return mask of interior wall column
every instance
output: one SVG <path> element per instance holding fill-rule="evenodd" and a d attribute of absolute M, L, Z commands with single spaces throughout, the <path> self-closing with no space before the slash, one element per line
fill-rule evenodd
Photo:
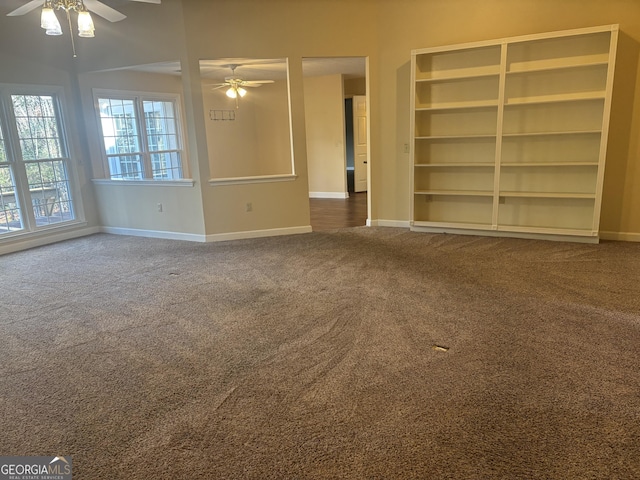
<path fill-rule="evenodd" d="M 208 204 L 207 199 L 207 194 L 210 189 L 208 182 L 210 175 L 208 148 L 206 139 L 205 116 L 201 84 L 199 59 L 191 57 L 185 48 L 181 57 L 182 82 L 183 86 L 186 130 L 185 135 L 187 140 L 190 175 L 195 181 L 195 187 L 200 189 L 200 211 L 196 213 L 202 218 L 202 233 L 206 235 L 206 221 L 205 210 Z M 191 213 L 195 215 L 196 211 Z"/>

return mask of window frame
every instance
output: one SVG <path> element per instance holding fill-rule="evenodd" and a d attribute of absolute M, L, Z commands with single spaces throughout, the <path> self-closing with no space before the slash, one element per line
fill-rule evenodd
<path fill-rule="evenodd" d="M 119 184 L 141 185 L 148 184 L 177 185 L 191 183 L 188 157 L 184 132 L 184 121 L 181 95 L 177 93 L 134 91 L 126 90 L 101 89 L 92 89 L 94 108 L 103 174 L 103 178 L 94 179 L 94 183 L 115 182 Z M 138 136 L 141 150 L 130 155 L 140 155 L 142 168 L 141 178 L 113 178 L 110 166 L 110 158 L 121 156 L 123 154 L 108 154 L 105 147 L 105 138 L 100 110 L 99 99 L 105 99 L 131 101 L 134 103 L 134 110 L 136 117 L 136 132 Z M 149 151 L 149 137 L 146 126 L 146 120 L 143 103 L 148 101 L 171 102 L 174 110 L 177 149 Z M 152 155 L 155 154 L 177 152 L 180 160 L 181 177 L 168 179 L 154 178 Z"/>
<path fill-rule="evenodd" d="M 13 182 L 15 186 L 16 206 L 21 216 L 22 226 L 20 230 L 0 234 L 0 242 L 20 236 L 31 236 L 45 233 L 49 230 L 58 230 L 86 224 L 78 177 L 78 157 L 75 144 L 69 136 L 70 130 L 68 124 L 70 118 L 64 87 L 53 85 L 41 85 L 0 83 L 0 120 L 7 159 L 1 165 L 8 165 L 14 174 Z M 52 98 L 58 132 L 61 157 L 24 160 L 12 96 L 36 96 Z M 27 168 L 29 164 L 61 161 L 64 168 L 69 197 L 68 201 L 72 214 L 72 218 L 51 223 L 37 225 L 33 202 L 34 198 L 30 190 Z"/>

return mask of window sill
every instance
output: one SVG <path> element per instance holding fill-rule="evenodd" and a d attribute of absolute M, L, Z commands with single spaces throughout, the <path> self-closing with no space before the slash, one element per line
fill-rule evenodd
<path fill-rule="evenodd" d="M 48 227 L 39 229 L 36 231 L 22 232 L 16 232 L 9 237 L 0 237 L 0 255 L 2 255 L 44 245 L 67 240 L 100 232 L 99 227 L 89 227 L 86 221 L 71 221 L 63 224 L 52 225 Z"/>
<path fill-rule="evenodd" d="M 53 234 L 76 230 L 87 227 L 88 224 L 86 220 L 70 220 L 49 225 L 37 227 L 35 230 L 27 230 L 23 229 L 8 233 L 3 233 L 0 237 L 0 243 L 10 243 L 13 241 L 18 241 L 49 236 Z"/>
<path fill-rule="evenodd" d="M 96 185 L 125 185 L 146 186 L 150 186 L 191 187 L 195 186 L 195 181 L 192 179 L 170 180 L 122 180 L 100 179 L 92 179 L 92 182 Z"/>
<path fill-rule="evenodd" d="M 296 180 L 298 176 L 295 174 L 282 174 L 280 175 L 269 175 L 257 176 L 239 177 L 217 178 L 213 178 L 208 181 L 211 186 L 226 185 L 247 184 L 268 183 L 290 181 Z"/>

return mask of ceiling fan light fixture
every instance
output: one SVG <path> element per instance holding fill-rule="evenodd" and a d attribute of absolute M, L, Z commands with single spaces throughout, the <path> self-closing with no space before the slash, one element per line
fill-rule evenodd
<path fill-rule="evenodd" d="M 95 26 L 89 10 L 112 22 L 116 22 L 125 19 L 125 15 L 99 0 L 22 0 L 25 4 L 8 13 L 7 16 L 20 16 L 41 7 L 41 27 L 47 35 L 52 35 L 56 36 L 63 35 L 61 25 L 54 10 L 62 10 L 70 29 L 71 44 L 74 58 L 77 57 L 72 29 L 72 13 L 77 14 L 78 37 L 95 37 Z M 162 0 L 130 0 L 138 2 L 160 4 Z"/>
<path fill-rule="evenodd" d="M 227 89 L 225 93 L 226 93 L 227 97 L 231 98 L 232 99 L 236 99 L 239 97 L 244 97 L 247 93 L 246 89 L 242 88 L 241 86 L 233 85 Z"/>
<path fill-rule="evenodd" d="M 53 36 L 59 36 L 63 34 L 63 33 L 60 27 L 56 28 L 49 29 L 45 31 L 46 35 Z"/>
<path fill-rule="evenodd" d="M 92 18 L 90 14 L 87 10 L 83 10 L 78 13 L 78 34 L 80 37 L 91 38 L 95 36 L 95 27 Z"/>
<path fill-rule="evenodd" d="M 79 37 L 86 38 L 94 38 L 95 36 L 95 31 L 93 30 L 79 30 L 78 35 Z"/>
<path fill-rule="evenodd" d="M 45 29 L 47 35 L 61 35 L 62 33 L 61 26 L 57 18 L 53 9 L 51 6 L 46 6 L 42 9 L 41 18 L 41 28 Z"/>

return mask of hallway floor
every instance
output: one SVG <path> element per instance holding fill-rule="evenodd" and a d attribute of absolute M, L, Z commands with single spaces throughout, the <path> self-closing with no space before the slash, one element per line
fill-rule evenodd
<path fill-rule="evenodd" d="M 365 226 L 367 217 L 367 192 L 362 192 L 358 193 L 351 193 L 348 199 L 334 199 L 314 198 L 310 199 L 310 206 L 311 224 L 313 231 L 319 231 L 350 227 Z"/>

